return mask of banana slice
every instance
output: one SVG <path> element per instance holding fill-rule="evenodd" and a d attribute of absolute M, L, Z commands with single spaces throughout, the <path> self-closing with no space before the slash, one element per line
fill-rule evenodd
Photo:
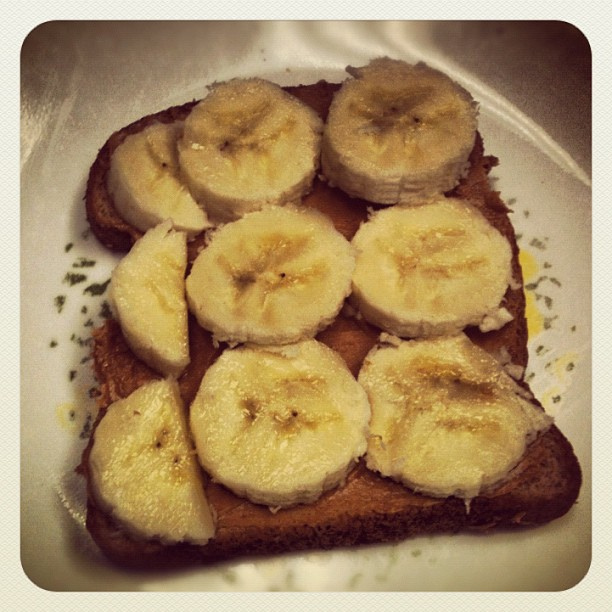
<path fill-rule="evenodd" d="M 188 336 L 187 304 L 185 298 L 184 279 L 187 262 L 186 233 L 172 230 L 172 222 L 168 220 L 149 230 L 135 243 L 127 255 L 122 258 L 112 273 L 109 294 L 111 306 L 120 324 L 127 343 L 136 355 L 160 374 L 178 376 L 190 362 Z"/>
<path fill-rule="evenodd" d="M 107 182 L 108 189 L 118 212 L 126 221 L 143 232 L 157 225 L 168 218 L 172 219 L 175 228 L 185 231 L 191 238 L 211 225 L 206 214 L 194 199 L 180 177 L 178 162 L 177 140 L 182 130 L 182 121 L 169 124 L 156 123 L 135 134 L 130 135 L 115 150 L 112 156 Z"/>
<path fill-rule="evenodd" d="M 210 244 L 198 255 L 186 280 L 187 299 L 191 310 L 201 325 L 212 332 L 218 341 L 251 342 L 259 344 L 284 344 L 312 336 L 332 322 L 350 291 L 351 279 L 355 261 L 350 243 L 338 232 L 327 217 L 313 209 L 288 207 L 278 207 L 248 214 L 241 219 L 224 226 L 213 234 Z"/>
<path fill-rule="evenodd" d="M 321 159 L 322 171 L 329 181 L 350 195 L 381 204 L 409 203 L 448 191 L 456 185 L 468 168 L 468 158 L 475 142 L 478 109 L 470 94 L 445 75 L 423 64 L 410 65 L 402 61 L 379 57 L 363 68 L 346 68 L 355 78 L 345 82 L 332 101 L 323 136 Z"/>
<path fill-rule="evenodd" d="M 215 533 L 214 517 L 204 491 L 201 471 L 195 457 L 176 381 L 168 379 L 146 383 L 126 398 L 111 404 L 95 430 L 89 461 L 93 491 L 99 505 L 120 522 L 134 535 L 147 540 L 155 538 L 167 543 L 186 541 L 198 544 L 205 544 Z"/>
<path fill-rule="evenodd" d="M 470 500 L 486 487 L 503 479 L 522 457 L 527 446 L 537 434 L 550 426 L 552 419 L 526 398 L 526 392 L 507 374 L 496 360 L 462 334 L 458 336 L 423 340 L 400 341 L 373 349 L 364 361 L 358 380 L 366 390 L 373 409 L 366 462 L 369 468 L 403 483 L 416 491 L 442 497 L 453 495 Z"/>
<path fill-rule="evenodd" d="M 206 373 L 190 410 L 190 425 L 201 464 L 213 478 L 252 502 L 278 508 L 313 502 L 324 492 L 341 484 L 365 449 L 370 410 L 366 394 L 351 374 L 341 357 L 325 345 L 314 340 L 306 340 L 296 344 L 279 347 L 242 346 L 236 349 L 226 349 Z"/>
<path fill-rule="evenodd" d="M 443 197 L 419 206 L 385 208 L 373 214 L 359 229 L 351 242 L 358 252 L 351 300 L 367 320 L 388 332 L 401 337 L 414 337 L 453 334 L 470 325 L 480 325 L 484 331 L 499 328 L 513 318 L 500 304 L 512 277 L 510 244 L 474 207 L 460 200 Z"/>
<path fill-rule="evenodd" d="M 236 79 L 215 85 L 207 97 L 195 107 L 185 121 L 184 135 L 179 144 L 180 162 L 183 173 L 192 192 L 213 219 L 224 222 L 237 219 L 246 213 L 268 207 L 299 201 L 304 194 L 310 191 L 318 164 L 323 123 L 315 112 L 296 98 L 286 93 L 277 85 L 261 79 Z"/>

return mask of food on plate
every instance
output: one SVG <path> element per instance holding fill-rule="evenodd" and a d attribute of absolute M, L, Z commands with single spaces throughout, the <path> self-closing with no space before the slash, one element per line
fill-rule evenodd
<path fill-rule="evenodd" d="M 479 211 L 464 200 L 446 197 L 439 197 L 418 206 L 395 206 L 376 211 L 358 230 L 352 241 L 357 253 L 351 300 L 366 319 L 389 333 L 403 337 L 416 337 L 457 333 L 469 325 L 478 326 L 487 331 L 501 327 L 512 317 L 502 303 L 508 287 L 512 282 L 511 249 L 507 239 L 487 221 Z"/>
<path fill-rule="evenodd" d="M 171 567 L 245 556 L 390 542 L 420 535 L 544 524 L 567 513 L 578 498 L 582 476 L 570 443 L 534 399 L 523 375 L 528 361 L 525 301 L 516 238 L 502 197 L 490 187 L 489 172 L 498 159 L 485 154 L 482 136 L 475 130 L 475 105 L 468 94 L 424 67 L 373 61 L 370 68 L 349 71 L 363 80 L 392 68 L 407 108 L 417 107 L 433 122 L 419 141 L 428 172 L 409 173 L 408 189 L 398 189 L 399 180 L 370 176 L 365 193 L 355 193 L 351 174 L 346 190 L 327 165 L 299 195 L 284 196 L 252 211 L 250 205 L 228 206 L 235 218 L 218 222 L 215 202 L 210 210 L 201 195 L 194 195 L 216 226 L 188 239 L 185 289 L 192 312 L 188 317 L 190 361 L 176 380 L 191 441 L 196 446 L 203 472 L 202 490 L 215 521 L 215 531 L 204 545 L 186 539 L 174 543 L 135 531 L 126 519 L 112 512 L 96 492 L 92 453 L 101 442 L 97 434 L 116 405 L 153 381 L 169 380 L 130 350 L 121 321 L 112 317 L 93 332 L 93 368 L 98 382 L 99 415 L 78 469 L 84 475 L 88 489 L 87 530 L 108 558 L 127 567 Z M 486 306 L 475 316 L 467 298 L 457 299 L 459 309 L 436 331 L 441 335 L 407 340 L 368 315 L 368 304 L 389 304 L 390 319 L 406 320 L 392 298 L 397 287 L 383 283 L 390 251 L 407 274 L 421 265 L 421 275 L 432 277 L 442 302 L 457 285 L 484 295 Z M 144 233 L 129 223 L 115 207 L 106 181 L 114 152 L 127 136 L 154 124 L 184 121 L 187 129 L 198 100 L 142 118 L 111 135 L 91 165 L 85 204 L 92 232 L 111 250 L 129 253 Z M 284 88 L 284 95 L 309 106 L 326 129 L 335 121 L 334 103 L 353 80 L 350 78 L 343 85 L 325 82 Z M 379 192 L 409 193 L 409 209 L 429 222 L 436 219 L 436 230 L 410 228 L 411 237 L 399 233 L 405 205 L 372 201 Z M 377 226 L 368 266 L 373 266 L 366 300 L 355 299 L 361 278 L 353 271 L 363 236 Z M 236 326 L 231 333 L 201 315 L 214 309 L 209 304 L 228 295 L 233 299 L 216 308 L 221 321 Z M 268 142 L 267 133 L 249 128 L 247 141 L 238 141 L 252 152 Z M 405 444 L 422 438 L 433 455 L 425 460 L 418 450 L 404 462 Z M 405 120 L 381 123 L 393 143 L 402 140 Z M 276 321 L 274 329 L 255 338 L 239 326 L 249 319 L 248 327 L 262 332 L 265 314 Z M 429 312 L 436 302 L 422 292 L 420 320 L 433 320 Z M 276 142 L 281 117 L 264 117 Z M 401 356 L 380 373 L 378 364 L 392 354 Z M 449 131 L 445 116 L 456 116 L 460 125 Z M 421 323 L 409 331 L 418 335 L 431 329 Z M 425 430 L 412 432 L 407 413 Z M 447 448 L 461 471 L 453 475 Z M 290 475 L 276 478 L 279 468 L 287 466 Z M 240 116 L 240 104 L 234 101 L 227 106 Z M 210 95 L 220 96 L 225 88 L 215 85 Z M 448 150 L 439 144 L 448 135 Z"/>
<path fill-rule="evenodd" d="M 123 525 L 125 529 L 136 537 L 156 539 L 169 544 L 182 540 L 204 545 L 215 534 L 214 517 L 204 491 L 202 475 L 194 455 L 193 448 L 177 383 L 170 378 L 147 382 L 125 398 L 110 405 L 95 431 L 89 456 L 91 492 L 100 506 Z"/>
<path fill-rule="evenodd" d="M 354 78 L 345 81 L 331 104 L 323 136 L 321 160 L 323 172 L 329 181 L 350 195 L 381 204 L 417 203 L 424 198 L 435 196 L 454 188 L 467 170 L 469 156 L 476 138 L 478 109 L 470 94 L 446 75 L 422 63 L 414 65 L 387 58 L 377 58 L 366 66 L 347 69 Z"/>
<path fill-rule="evenodd" d="M 351 281 L 355 260 L 350 243 L 336 229 L 326 216 L 310 208 L 276 207 L 251 213 L 236 221 L 225 225 L 213 234 L 207 246 L 196 258 L 186 281 L 187 298 L 190 308 L 202 327 L 211 331 L 217 340 L 233 342 L 252 342 L 260 344 L 284 344 L 313 336 L 333 321 L 351 290 Z"/>
<path fill-rule="evenodd" d="M 171 220 L 166 220 L 148 231 L 134 245 L 130 251 L 118 264 L 112 273 L 109 294 L 111 304 L 127 342 L 134 353 L 147 364 L 163 375 L 179 376 L 189 362 L 187 307 L 185 296 L 184 281 L 187 259 L 186 237 L 183 232 L 173 230 Z"/>
<path fill-rule="evenodd" d="M 234 79 L 224 83 L 215 84 L 206 98 L 198 103 L 185 120 L 183 134 L 178 143 L 180 165 L 185 181 L 194 197 L 207 211 L 209 215 L 218 221 L 231 221 L 249 212 L 276 205 L 296 202 L 311 189 L 319 159 L 322 121 L 312 109 L 286 93 L 277 85 L 262 79 Z"/>
<path fill-rule="evenodd" d="M 248 346 L 225 350 L 207 371 L 190 409 L 191 430 L 202 466 L 215 481 L 227 487 L 239 496 L 275 509 L 311 503 L 327 491 L 341 485 L 366 450 L 370 407 L 365 391 L 357 382 L 340 356 L 323 343 L 308 339 L 291 345 L 266 347 Z"/>
<path fill-rule="evenodd" d="M 463 334 L 432 339 L 394 340 L 375 347 L 365 358 L 358 379 L 366 390 L 371 403 L 372 415 L 366 463 L 369 468 L 401 482 L 416 491 L 435 496 L 455 496 L 469 501 L 488 487 L 504 479 L 520 460 L 530 442 L 551 425 L 552 420 L 510 376 L 496 359 L 475 345 Z"/>
<path fill-rule="evenodd" d="M 170 218 L 174 227 L 185 232 L 190 236 L 197 235 L 211 225 L 205 212 L 194 199 L 181 178 L 178 160 L 177 140 L 182 132 L 182 121 L 172 123 L 155 123 L 138 132 L 128 135 L 113 153 L 107 180 L 108 191 L 117 210 L 126 221 L 141 231 L 145 231 Z"/>

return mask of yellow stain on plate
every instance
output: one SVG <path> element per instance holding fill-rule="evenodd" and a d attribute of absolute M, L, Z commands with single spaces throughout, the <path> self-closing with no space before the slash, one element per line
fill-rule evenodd
<path fill-rule="evenodd" d="M 76 404 L 72 402 L 66 402 L 56 406 L 56 418 L 61 428 L 70 433 L 79 433 L 83 420 L 81 417 L 80 412 Z"/>
<path fill-rule="evenodd" d="M 551 364 L 551 370 L 555 377 L 563 383 L 568 383 L 571 379 L 571 373 L 574 369 L 579 359 L 579 355 L 574 352 L 569 352 L 554 360 Z"/>
<path fill-rule="evenodd" d="M 569 352 L 555 358 L 547 363 L 542 374 L 550 382 L 539 398 L 547 413 L 554 415 L 561 404 L 566 390 L 571 381 L 571 376 L 579 357 L 575 352 Z M 534 290 L 524 290 L 526 302 L 526 315 L 529 338 L 532 339 L 543 331 L 545 315 L 540 311 Z M 540 268 L 535 257 L 529 251 L 519 250 L 519 261 L 522 268 L 525 285 L 538 279 Z"/>
<path fill-rule="evenodd" d="M 572 352 L 568 352 L 553 360 L 547 367 L 549 373 L 555 382 L 542 394 L 540 400 L 546 411 L 554 416 L 557 406 L 562 403 L 563 396 L 571 381 L 572 373 L 576 366 L 579 360 L 579 354 Z"/>
<path fill-rule="evenodd" d="M 526 308 L 525 312 L 527 321 L 529 339 L 541 333 L 544 328 L 544 317 L 538 308 L 534 293 L 525 289 Z M 538 263 L 533 255 L 527 251 L 519 250 L 519 260 L 523 273 L 524 285 L 528 284 L 532 280 L 536 280 L 539 269 Z"/>
<path fill-rule="evenodd" d="M 78 401 L 67 401 L 56 406 L 55 412 L 56 420 L 61 429 L 70 434 L 80 436 L 88 423 L 95 415 L 96 402 L 90 401 L 84 401 L 80 398 L 86 397 L 86 391 L 82 390 L 82 394 Z"/>

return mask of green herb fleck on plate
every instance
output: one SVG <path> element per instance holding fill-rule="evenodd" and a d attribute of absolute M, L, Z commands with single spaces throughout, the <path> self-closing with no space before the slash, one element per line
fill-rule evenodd
<path fill-rule="evenodd" d="M 103 294 L 106 290 L 111 280 L 109 279 L 103 283 L 95 283 L 88 286 L 84 289 L 83 294 L 89 294 L 93 296 L 98 296 Z"/>
<path fill-rule="evenodd" d="M 66 296 L 64 295 L 59 295 L 54 298 L 54 304 L 59 314 L 60 313 L 61 313 L 66 302 Z"/>
<path fill-rule="evenodd" d="M 70 286 L 74 286 L 76 284 L 83 282 L 87 280 L 87 276 L 83 274 L 79 273 L 72 273 L 68 272 L 64 277 L 63 282 L 69 284 Z"/>
<path fill-rule="evenodd" d="M 536 248 L 540 250 L 544 250 L 546 249 L 546 245 L 544 241 L 537 238 L 533 238 L 530 242 L 529 244 L 535 248 Z"/>
<path fill-rule="evenodd" d="M 92 267 L 95 265 L 96 261 L 94 260 L 88 259 L 84 257 L 79 257 L 72 265 L 73 268 L 81 268 Z"/>
<path fill-rule="evenodd" d="M 99 315 L 102 318 L 107 319 L 112 317 L 112 312 L 109 304 L 106 300 L 102 303 Z"/>
<path fill-rule="evenodd" d="M 92 425 L 92 416 L 93 415 L 89 414 L 87 416 L 81 432 L 80 431 L 79 438 L 82 439 L 88 439 L 90 436 Z"/>

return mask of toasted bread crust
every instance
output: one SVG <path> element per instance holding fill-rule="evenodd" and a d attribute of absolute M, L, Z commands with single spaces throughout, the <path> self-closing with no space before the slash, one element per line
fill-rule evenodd
<path fill-rule="evenodd" d="M 565 514 L 576 500 L 580 485 L 580 475 L 570 444 L 555 426 L 531 445 L 528 454 L 505 482 L 494 490 L 472 500 L 469 510 L 459 498 L 436 499 L 416 494 L 399 484 L 376 475 L 361 463 L 352 471 L 343 487 L 325 494 L 315 503 L 273 513 L 265 507 L 257 506 L 235 496 L 219 484 L 209 483 L 205 491 L 217 514 L 217 535 L 205 546 L 196 546 L 182 543 L 170 546 L 154 541 L 141 541 L 130 537 L 90 500 L 87 511 L 87 527 L 96 543 L 112 561 L 122 566 L 154 569 L 195 563 L 213 562 L 240 556 L 257 556 L 312 549 L 327 549 L 373 543 L 394 542 L 418 535 L 467 531 L 487 532 L 494 529 L 527 527 L 548 522 Z"/>
<path fill-rule="evenodd" d="M 205 547 L 185 544 L 168 545 L 131 538 L 98 507 L 88 489 L 87 528 L 100 548 L 115 563 L 129 567 L 156 568 L 215 561 L 243 555 L 262 555 L 309 549 L 321 549 L 400 540 L 415 535 L 524 526 L 548 522 L 566 513 L 576 501 L 581 485 L 581 472 L 571 446 L 555 425 L 531 444 L 521 462 L 502 483 L 472 500 L 468 511 L 464 502 L 456 498 L 438 499 L 414 493 L 405 487 L 368 470 L 362 460 L 350 474 L 345 485 L 325 494 L 317 502 L 272 513 L 269 509 L 237 497 L 219 484 L 208 482 L 205 490 L 217 517 L 217 535 Z M 513 364 L 525 367 L 528 361 L 524 293 L 516 240 L 507 209 L 497 192 L 491 190 L 488 175 L 497 158 L 485 156 L 482 138 L 478 135 L 471 156 L 470 172 L 450 195 L 467 199 L 511 242 L 515 283 L 507 292 L 503 303 L 515 318 L 501 329 L 484 334 L 476 329 L 465 330 L 472 340 L 492 354 L 510 356 Z M 91 170 L 86 193 L 87 214 L 93 233 L 111 250 L 128 250 L 141 233 L 121 220 L 104 185 L 112 151 L 128 135 L 155 121 L 167 122 L 185 118 L 195 101 L 142 119 L 113 134 L 101 150 Z M 117 322 L 111 319 L 94 332 L 93 364 L 99 385 L 100 419 L 111 402 L 126 396 L 146 381 L 158 376 L 130 352 Z M 316 337 L 340 353 L 355 376 L 366 354 L 376 343 L 380 330 L 344 311 L 331 326 Z M 367 216 L 372 203 L 350 198 L 318 178 L 303 204 L 325 211 L 340 232 L 350 239 Z M 178 382 L 186 406 L 195 397 L 202 375 L 222 350 L 214 345 L 211 335 L 190 320 L 190 348 L 192 360 Z M 286 89 L 314 108 L 323 119 L 337 85 L 323 82 Z M 78 470 L 88 479 L 89 442 Z M 190 246 L 190 259 L 194 258 L 202 243 L 196 239 Z"/>
<path fill-rule="evenodd" d="M 183 105 L 171 107 L 162 112 L 144 117 L 113 133 L 100 150 L 90 170 L 87 183 L 85 197 L 85 204 L 87 219 L 94 234 L 102 244 L 110 250 L 122 252 L 128 251 L 136 240 L 142 236 L 142 232 L 128 223 L 120 216 L 115 207 L 106 185 L 107 177 L 113 152 L 129 135 L 137 133 L 154 123 L 171 123 L 185 118 L 197 102 L 193 101 Z"/>

